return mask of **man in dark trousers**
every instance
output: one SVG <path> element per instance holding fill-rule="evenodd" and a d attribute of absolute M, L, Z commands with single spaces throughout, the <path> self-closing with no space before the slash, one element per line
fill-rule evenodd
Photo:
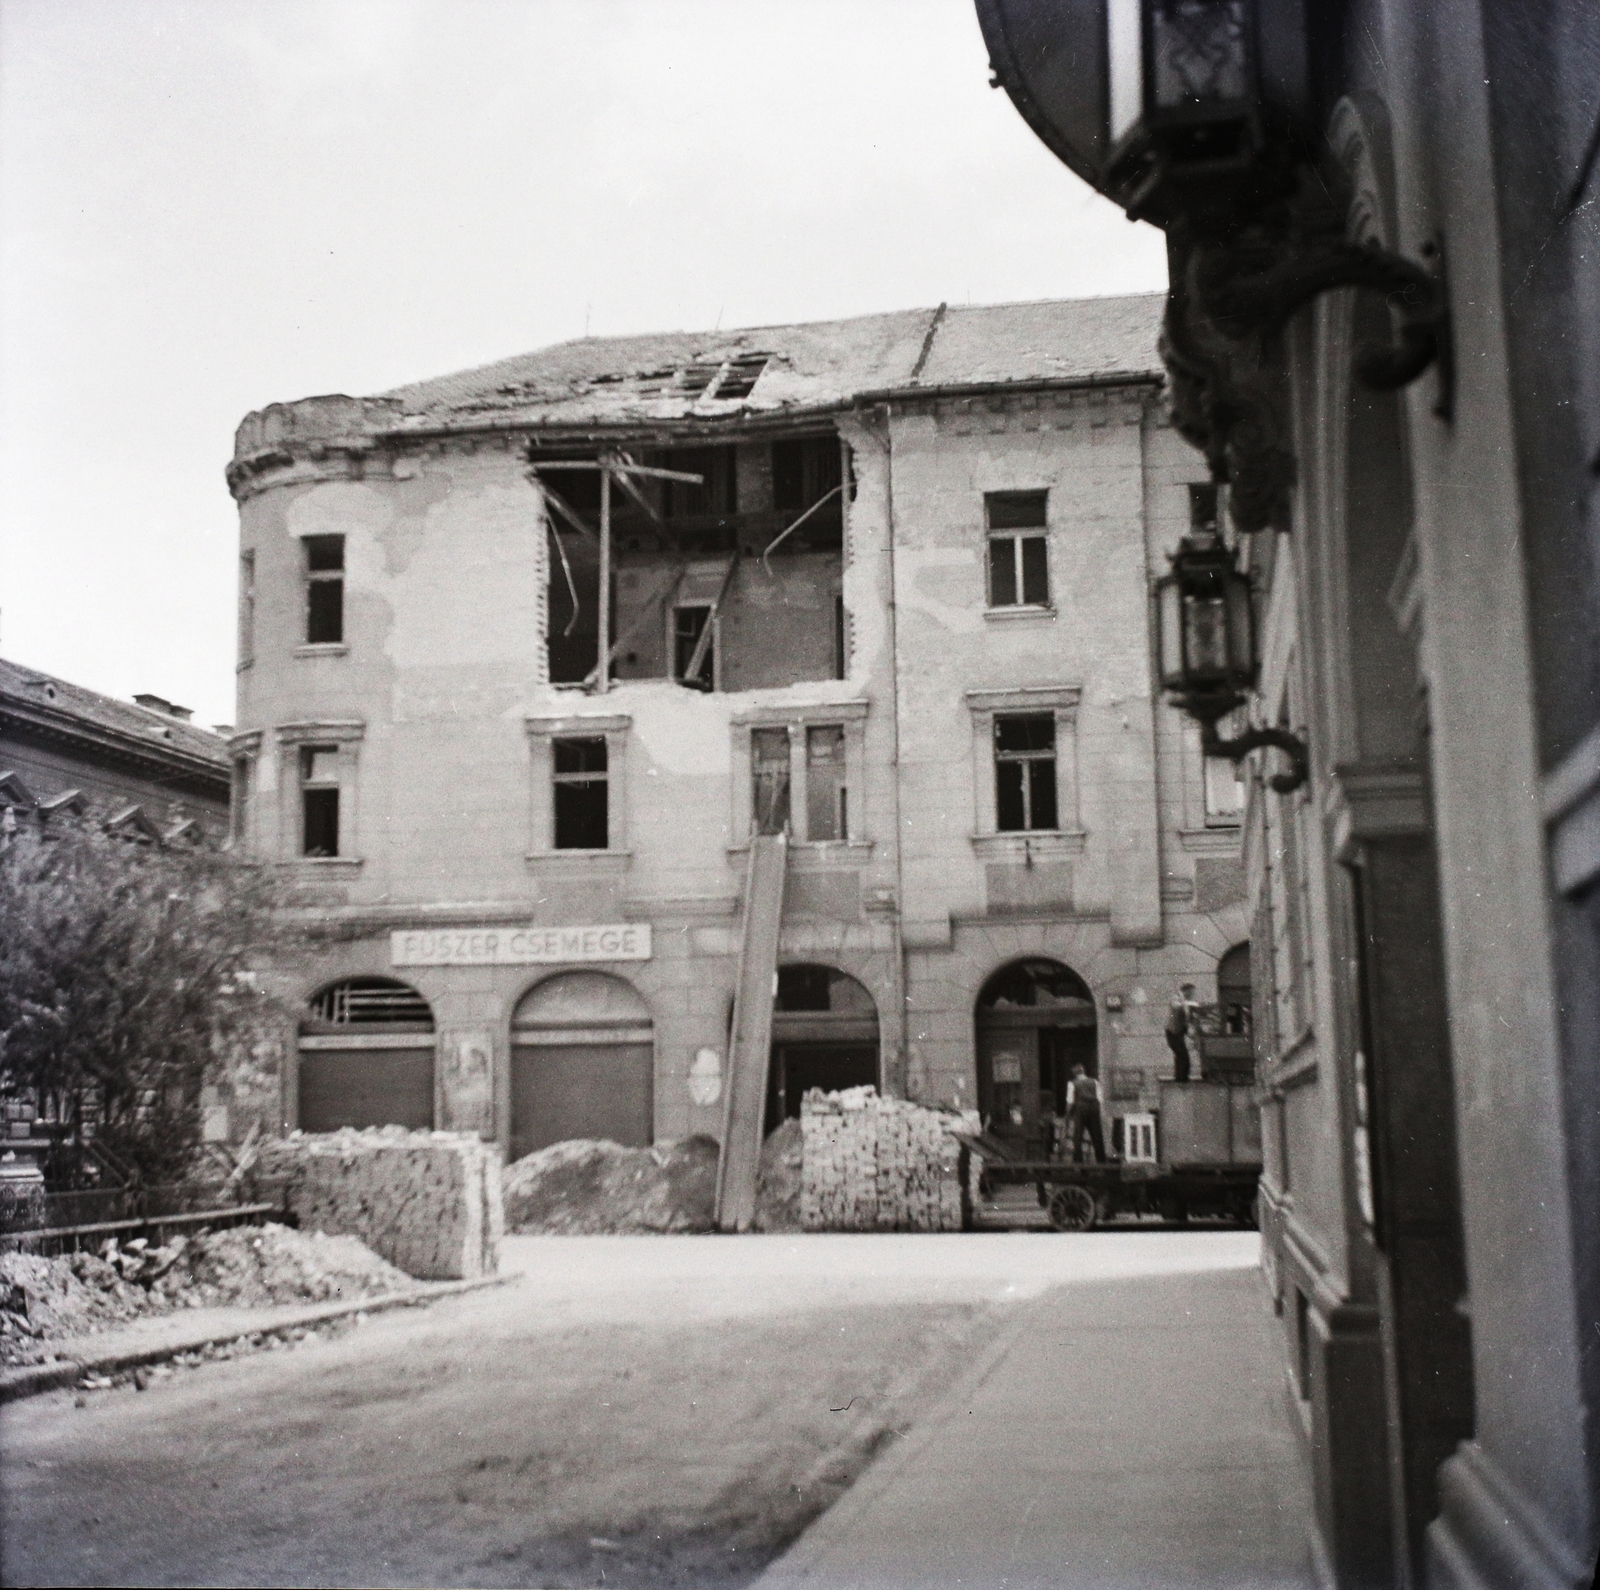
<path fill-rule="evenodd" d="M 1171 1001 L 1165 1028 L 1166 1040 L 1174 1058 L 1174 1080 L 1181 1084 L 1190 1081 L 1191 1063 L 1188 1039 L 1195 1007 L 1193 983 L 1185 983 Z"/>
<path fill-rule="evenodd" d="M 1106 1162 L 1098 1080 L 1087 1075 L 1083 1066 L 1074 1066 L 1069 1092 L 1068 1112 L 1071 1129 L 1073 1163 L 1081 1163 L 1084 1134 L 1088 1135 L 1096 1164 Z"/>

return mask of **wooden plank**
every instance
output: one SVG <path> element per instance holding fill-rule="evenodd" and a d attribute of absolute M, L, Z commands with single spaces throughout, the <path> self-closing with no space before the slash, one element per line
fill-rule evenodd
<path fill-rule="evenodd" d="M 608 467 L 601 475 L 598 617 L 598 649 L 596 689 L 599 694 L 606 694 L 610 688 L 611 643 L 611 568 L 612 556 L 611 533 L 611 501 L 612 471 Z"/>
<path fill-rule="evenodd" d="M 6 1242 L 98 1234 L 149 1227 L 200 1223 L 219 1219 L 282 1212 L 282 1204 L 262 1203 L 221 1208 L 185 1214 L 157 1215 L 53 1228 L 38 1228 L 0 1234 L 0 1242 Z"/>
<path fill-rule="evenodd" d="M 717 1179 L 716 1224 L 723 1231 L 747 1231 L 754 1218 L 771 1049 L 771 1034 L 787 855 L 786 834 L 752 836 L 745 893 L 740 954 L 725 1092 L 722 1140 Z"/>
<path fill-rule="evenodd" d="M 683 677 L 691 681 L 697 678 L 704 663 L 705 655 L 711 644 L 721 605 L 734 578 L 740 557 L 736 551 L 731 557 L 699 638 Z"/>

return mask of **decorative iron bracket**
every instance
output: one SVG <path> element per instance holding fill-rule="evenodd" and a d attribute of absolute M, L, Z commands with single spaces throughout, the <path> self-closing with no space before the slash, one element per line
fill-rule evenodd
<path fill-rule="evenodd" d="M 1276 793 L 1288 794 L 1304 786 L 1309 776 L 1309 752 L 1306 743 L 1288 730 L 1270 727 L 1253 727 L 1239 735 L 1225 739 L 1219 736 L 1215 720 L 1201 724 L 1201 747 L 1203 755 L 1237 762 L 1254 750 L 1273 747 L 1285 753 L 1291 760 L 1291 771 L 1270 775 L 1266 781 Z"/>

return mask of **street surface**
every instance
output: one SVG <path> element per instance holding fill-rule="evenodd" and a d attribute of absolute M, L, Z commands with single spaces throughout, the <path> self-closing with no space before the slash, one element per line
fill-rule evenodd
<path fill-rule="evenodd" d="M 374 1318 L 338 1338 L 179 1372 L 141 1392 L 55 1393 L 7 1406 L 0 1415 L 0 1575 L 7 1584 L 581 1586 L 747 1585 L 880 1454 L 888 1452 L 1015 1325 L 1028 1347 L 1027 1303 L 1064 1286 L 1095 1314 L 1130 1281 L 1182 1295 L 1184 1275 L 1223 1281 L 1259 1312 L 1255 1233 L 1146 1231 L 1120 1233 L 721 1237 L 519 1237 L 505 1244 L 512 1285 Z M 1114 1401 L 1125 1329 L 1094 1334 L 1092 1384 Z M 989 1477 L 1034 1460 L 990 1445 L 980 1456 Z M 1048 1401 L 1053 1363 L 1049 1349 L 1028 1371 Z"/>

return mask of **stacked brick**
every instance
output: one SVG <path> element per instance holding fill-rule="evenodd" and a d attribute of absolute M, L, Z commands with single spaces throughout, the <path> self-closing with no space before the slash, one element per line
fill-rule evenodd
<path fill-rule="evenodd" d="M 471 1133 L 411 1131 L 394 1126 L 320 1134 L 297 1133 L 267 1146 L 262 1155 L 262 1174 L 288 1182 L 288 1207 L 303 1231 L 357 1236 L 389 1262 L 413 1277 L 432 1280 L 469 1279 L 496 1273 L 504 1227 L 500 1150 Z"/>
<path fill-rule="evenodd" d="M 814 1089 L 803 1097 L 800 1121 L 803 1149 L 800 1209 L 802 1229 L 817 1231 L 959 1231 L 962 1225 L 961 1144 L 950 1132 L 962 1125 L 961 1118 L 897 1099 L 882 1097 L 870 1086 L 829 1094 Z"/>

